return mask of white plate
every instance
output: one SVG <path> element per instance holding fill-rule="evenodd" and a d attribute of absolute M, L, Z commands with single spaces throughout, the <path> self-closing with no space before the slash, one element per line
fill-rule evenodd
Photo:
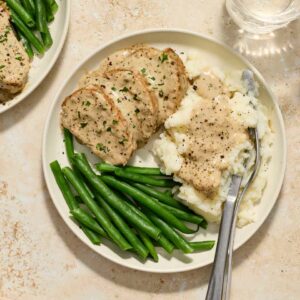
<path fill-rule="evenodd" d="M 275 135 L 275 141 L 272 158 L 269 169 L 269 179 L 258 209 L 258 221 L 236 231 L 235 250 L 246 242 L 260 227 L 270 212 L 277 199 L 283 180 L 286 162 L 286 143 L 284 127 L 282 116 L 274 97 L 260 74 L 243 58 L 235 53 L 226 46 L 210 39 L 191 32 L 176 30 L 153 30 L 140 32 L 123 37 L 105 45 L 96 51 L 73 71 L 63 84 L 56 97 L 49 113 L 44 132 L 43 143 L 43 166 L 45 179 L 52 199 L 59 213 L 71 230 L 86 244 L 96 252 L 114 262 L 133 269 L 150 272 L 166 273 L 187 271 L 207 265 L 213 262 L 214 250 L 206 252 L 184 255 L 175 250 L 174 256 L 167 256 L 162 250 L 158 264 L 150 260 L 144 263 L 129 255 L 122 253 L 110 245 L 93 246 L 77 226 L 70 220 L 67 206 L 49 168 L 49 163 L 54 160 L 58 160 L 63 166 L 68 163 L 64 151 L 63 139 L 60 127 L 60 105 L 64 98 L 74 90 L 79 79 L 86 70 L 90 70 L 97 67 L 100 61 L 118 49 L 138 43 L 147 43 L 157 47 L 171 47 L 180 51 L 190 49 L 197 49 L 201 51 L 204 59 L 212 59 L 217 67 L 226 70 L 249 68 L 253 70 L 260 85 L 260 100 L 267 106 Z M 195 240 L 204 240 L 217 239 L 217 226 L 210 225 L 207 231 L 201 230 Z M 142 160 L 146 165 L 150 165 L 154 162 L 151 154 L 139 151 L 138 157 L 135 157 L 134 161 Z M 84 146 L 76 144 L 76 148 L 87 153 L 91 161 L 97 161 Z"/>
<path fill-rule="evenodd" d="M 67 33 L 69 24 L 70 14 L 70 0 L 62 0 L 58 1 L 59 9 L 56 14 L 54 21 L 50 25 L 50 30 L 53 40 L 53 44 L 51 48 L 41 57 L 35 56 L 32 62 L 29 74 L 28 81 L 23 91 L 11 100 L 5 103 L 4 105 L 0 104 L 0 114 L 6 111 L 14 106 L 23 100 L 31 94 L 39 85 L 47 75 L 50 71 L 55 63 L 62 49 Z"/>

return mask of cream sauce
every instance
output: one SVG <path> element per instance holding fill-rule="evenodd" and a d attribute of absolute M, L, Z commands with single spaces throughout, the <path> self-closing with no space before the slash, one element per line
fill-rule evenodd
<path fill-rule="evenodd" d="M 224 86 L 221 80 L 217 77 L 210 73 L 203 73 L 195 79 L 193 85 L 193 89 L 202 97 L 211 99 L 219 95 L 229 95 L 230 94 L 226 86 Z"/>
<path fill-rule="evenodd" d="M 229 105 L 230 98 L 226 94 L 222 82 L 210 76 L 200 80 L 196 90 L 201 96 L 206 96 L 199 103 L 192 113 L 191 119 L 186 128 L 186 138 L 183 142 L 188 144 L 187 151 L 183 154 L 184 160 L 180 170 L 176 175 L 185 181 L 191 184 L 198 190 L 207 195 L 211 195 L 216 192 L 220 184 L 222 171 L 228 168 L 228 156 L 234 147 L 248 139 L 247 130 L 232 117 L 232 112 Z"/>

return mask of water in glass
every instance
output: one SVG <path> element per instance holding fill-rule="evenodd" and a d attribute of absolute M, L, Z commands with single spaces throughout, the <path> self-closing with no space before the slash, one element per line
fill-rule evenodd
<path fill-rule="evenodd" d="M 234 21 L 242 30 L 255 34 L 266 34 L 283 27 L 300 16 L 300 0 L 226 0 L 226 7 L 229 14 Z"/>

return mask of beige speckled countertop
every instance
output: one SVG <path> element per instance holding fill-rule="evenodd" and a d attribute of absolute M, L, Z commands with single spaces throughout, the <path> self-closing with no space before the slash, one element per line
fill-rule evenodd
<path fill-rule="evenodd" d="M 300 98 L 300 22 L 291 24 L 283 33 L 284 39 L 275 42 L 275 48 L 284 50 L 271 57 L 252 56 L 251 51 L 251 43 L 245 48 L 245 41 L 239 37 L 236 27 L 230 20 L 225 10 L 223 1 L 185 0 L 77 0 L 72 3 L 72 16 L 68 38 L 58 61 L 52 71 L 35 92 L 23 102 L 0 116 L 0 299 L 19 300 L 70 299 L 74 300 L 131 299 L 190 299 L 204 299 L 211 267 L 207 267 L 194 271 L 180 274 L 166 275 L 147 274 L 120 267 L 95 254 L 74 236 L 59 216 L 49 197 L 42 174 L 41 161 L 41 141 L 44 122 L 54 95 L 61 82 L 73 67 L 100 45 L 122 34 L 146 28 L 157 27 L 174 27 L 192 30 L 213 37 L 247 53 L 248 57 L 263 74 L 278 98 L 286 123 L 288 143 L 288 163 L 285 181 L 279 200 L 266 222 L 250 241 L 234 254 L 232 300 L 295 300 L 300 299 Z M 256 40 L 253 46 L 267 45 Z"/>

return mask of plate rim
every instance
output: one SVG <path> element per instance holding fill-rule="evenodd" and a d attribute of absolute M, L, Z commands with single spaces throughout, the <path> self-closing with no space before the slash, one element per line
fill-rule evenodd
<path fill-rule="evenodd" d="M 108 255 L 100 253 L 96 250 L 95 246 L 87 242 L 73 230 L 66 220 L 66 216 L 61 212 L 54 199 L 55 195 L 51 189 L 47 170 L 48 166 L 46 162 L 46 148 L 47 134 L 50 124 L 52 113 L 61 93 L 70 79 L 88 60 L 99 52 L 111 45 L 134 36 L 137 36 L 145 34 L 166 33 L 170 32 L 190 35 L 210 41 L 223 47 L 233 55 L 236 56 L 252 70 L 262 83 L 267 92 L 271 97 L 279 123 L 279 128 L 282 133 L 283 142 L 282 149 L 283 154 L 282 158 L 279 182 L 273 194 L 275 199 L 270 207 L 263 214 L 260 220 L 255 222 L 257 225 L 255 231 L 249 236 L 243 239 L 237 244 L 234 245 L 234 251 L 243 246 L 250 238 L 254 236 L 264 223 L 277 202 L 282 188 L 286 170 L 287 158 L 287 143 L 285 126 L 283 117 L 276 97 L 262 75 L 248 60 L 225 43 L 195 31 L 176 28 L 150 28 L 131 32 L 110 40 L 100 46 L 87 56 L 76 66 L 71 70 L 69 74 L 59 87 L 51 104 L 46 120 L 43 133 L 42 146 L 42 164 L 44 177 L 49 194 L 54 205 L 59 214 L 65 223 L 76 236 L 78 238 L 93 251 L 112 262 L 127 268 L 144 272 L 151 273 L 167 274 L 191 271 L 197 269 L 207 266 L 213 263 L 214 259 L 204 263 L 192 264 L 188 264 L 179 270 L 170 269 L 166 268 L 162 269 L 158 268 L 154 270 L 149 270 L 141 264 L 137 266 L 132 266 L 125 264 L 126 260 L 124 262 L 108 256 Z"/>
<path fill-rule="evenodd" d="M 30 96 L 30 94 L 34 92 L 43 81 L 52 69 L 61 53 L 63 47 L 66 39 L 69 27 L 70 20 L 71 6 L 71 0 L 65 0 L 66 4 L 66 13 L 65 20 L 63 28 L 62 33 L 57 49 L 50 62 L 44 70 L 41 77 L 32 84 L 30 88 L 26 89 L 25 90 L 23 94 L 23 90 L 20 94 L 20 98 L 19 99 L 15 101 L 13 99 L 7 102 L 14 101 L 14 102 L 13 103 L 8 105 L 4 105 L 4 109 L 0 110 L 0 114 L 1 114 L 16 106 L 18 104 Z"/>

